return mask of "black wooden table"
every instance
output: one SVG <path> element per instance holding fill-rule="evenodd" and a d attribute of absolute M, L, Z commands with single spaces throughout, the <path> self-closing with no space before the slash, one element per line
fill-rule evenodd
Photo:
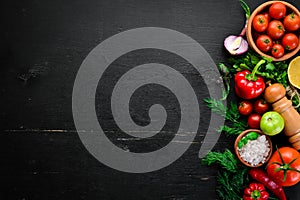
<path fill-rule="evenodd" d="M 110 0 L 91 1 L 75 0 L 70 1 L 47 0 L 16 1 L 12 0 L 2 3 L 2 28 L 0 40 L 0 64 L 0 130 L 1 134 L 0 147 L 1 199 L 21 199 L 25 200 L 40 199 L 209 199 L 217 199 L 215 191 L 217 171 L 215 167 L 201 166 L 198 154 L 207 126 L 204 117 L 210 117 L 210 113 L 200 98 L 202 126 L 188 150 L 176 161 L 162 169 L 146 173 L 127 173 L 113 169 L 101 163 L 88 152 L 81 141 L 74 124 L 72 112 L 72 93 L 76 75 L 83 61 L 91 50 L 107 38 L 127 30 L 143 27 L 160 27 L 177 31 L 192 38 L 203 46 L 215 63 L 226 61 L 227 55 L 223 46 L 223 39 L 230 34 L 239 34 L 244 24 L 244 14 L 238 0 L 188 0 L 184 1 L 162 0 Z M 135 105 L 147 104 L 142 109 L 147 109 L 154 99 L 174 112 L 174 121 L 169 120 L 166 135 L 172 133 L 172 127 L 178 127 L 178 110 L 176 101 L 166 90 L 154 87 L 148 92 L 139 91 L 135 95 L 138 100 L 133 101 L 132 116 L 140 126 L 149 123 L 147 113 Z M 182 66 L 182 73 L 189 77 L 195 85 L 200 77 L 192 71 L 187 63 L 170 53 L 153 49 L 136 51 L 117 61 L 114 65 L 134 66 L 143 63 L 149 63 L 157 61 L 180 68 Z M 119 131 L 110 115 L 101 119 L 113 141 L 123 148 L 129 148 L 130 140 L 118 135 Z M 155 138 L 163 143 L 148 141 L 135 147 L 135 152 L 150 151 L 168 143 L 172 138 L 159 137 Z M 221 136 L 213 149 L 223 150 L 232 146 L 234 139 Z M 300 200 L 300 185 L 286 189 L 289 200 Z M 248 1 L 252 10 L 264 1 Z M 200 97 L 207 97 L 207 92 L 200 87 L 198 91 Z M 100 110 L 106 101 L 96 100 L 96 105 Z M 108 83 L 115 78 L 113 69 L 108 78 Z M 300 9 L 300 1 L 289 1 Z M 98 89 L 105 93 L 110 86 Z"/>

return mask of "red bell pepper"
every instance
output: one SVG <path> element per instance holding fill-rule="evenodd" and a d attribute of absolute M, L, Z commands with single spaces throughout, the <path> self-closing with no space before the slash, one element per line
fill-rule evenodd
<path fill-rule="evenodd" d="M 257 70 L 261 65 L 265 63 L 265 60 L 260 60 L 254 68 L 252 72 L 252 73 L 248 70 L 244 70 L 236 74 L 234 79 L 235 83 L 235 91 L 238 96 L 244 99 L 253 99 L 257 97 L 262 94 L 265 88 L 265 84 L 264 79 L 260 76 L 255 75 L 255 74 Z"/>
<path fill-rule="evenodd" d="M 244 191 L 243 200 L 267 200 L 269 198 L 269 194 L 268 193 L 265 189 L 264 185 L 260 183 L 251 183 L 248 188 L 247 187 Z"/>

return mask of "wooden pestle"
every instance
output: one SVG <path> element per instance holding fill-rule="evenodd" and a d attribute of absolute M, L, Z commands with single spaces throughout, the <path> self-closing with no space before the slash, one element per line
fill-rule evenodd
<path fill-rule="evenodd" d="M 264 97 L 267 102 L 272 104 L 273 110 L 279 113 L 283 117 L 285 125 L 284 131 L 285 135 L 289 138 L 289 141 L 294 148 L 298 150 L 300 150 L 300 116 L 299 114 L 292 105 L 292 102 L 286 98 L 286 91 L 282 84 L 276 83 L 274 83 L 266 88 L 264 95 Z"/>

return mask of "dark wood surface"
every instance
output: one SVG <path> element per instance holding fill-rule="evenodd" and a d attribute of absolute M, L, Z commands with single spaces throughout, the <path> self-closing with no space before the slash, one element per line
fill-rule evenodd
<path fill-rule="evenodd" d="M 97 161 L 83 146 L 77 134 L 72 117 L 72 90 L 76 74 L 83 60 L 94 47 L 107 38 L 124 30 L 141 27 L 163 27 L 179 31 L 198 41 L 209 53 L 215 63 L 225 61 L 227 56 L 223 47 L 223 39 L 230 34 L 239 34 L 244 24 L 244 15 L 238 0 L 154 0 L 150 1 L 142 0 L 100 0 L 85 1 L 81 0 L 51 1 L 40 0 L 12 1 L 7 0 L 2 5 L 2 28 L 0 40 L 0 130 L 1 134 L 0 145 L 0 163 L 1 199 L 21 199 L 25 200 L 40 199 L 184 199 L 216 199 L 215 186 L 216 168 L 201 166 L 198 154 L 204 134 L 199 132 L 194 142 L 182 157 L 172 164 L 158 171 L 142 174 L 133 174 L 116 171 Z M 214 149 L 221 150 L 232 147 L 233 139 L 221 136 Z M 300 185 L 286 189 L 289 200 L 300 200 Z M 155 52 L 141 54 L 141 59 L 155 58 Z M 252 10 L 264 1 L 248 1 Z M 167 55 L 161 59 L 172 64 L 173 56 Z M 295 0 L 290 2 L 300 8 L 300 2 Z M 134 63 L 134 55 L 126 61 Z M 203 108 L 208 116 L 210 111 Z"/>

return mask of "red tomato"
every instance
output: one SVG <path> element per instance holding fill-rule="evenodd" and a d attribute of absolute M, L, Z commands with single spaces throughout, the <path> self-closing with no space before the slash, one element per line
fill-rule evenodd
<path fill-rule="evenodd" d="M 267 34 L 273 39 L 277 39 L 281 38 L 284 34 L 285 33 L 285 29 L 281 21 L 275 20 L 274 20 L 270 22 L 267 29 Z"/>
<path fill-rule="evenodd" d="M 287 50 L 292 50 L 296 48 L 299 44 L 299 40 L 297 36 L 295 34 L 291 33 L 288 33 L 284 35 L 282 39 L 282 43 L 283 47 Z"/>
<path fill-rule="evenodd" d="M 273 43 L 272 39 L 267 35 L 261 35 L 257 38 L 256 43 L 257 46 L 261 51 L 266 52 L 267 52 L 271 50 Z"/>
<path fill-rule="evenodd" d="M 284 17 L 285 17 L 286 13 L 286 7 L 283 3 L 279 2 L 275 2 L 277 3 L 274 3 L 270 6 L 269 11 L 270 17 L 276 19 L 280 19 Z"/>
<path fill-rule="evenodd" d="M 281 147 L 274 153 L 273 154 L 268 162 L 267 167 L 267 172 L 270 178 L 272 179 L 279 184 L 283 186 L 292 186 L 296 184 L 300 181 L 300 153 L 296 150 L 294 148 L 288 147 Z"/>
<path fill-rule="evenodd" d="M 261 115 L 257 114 L 254 113 L 254 114 L 249 115 L 248 120 L 248 126 L 251 128 L 256 129 L 260 128 Z"/>
<path fill-rule="evenodd" d="M 268 25 L 268 20 L 265 15 L 261 14 L 256 15 L 253 19 L 253 28 L 258 32 L 263 32 L 267 29 Z"/>
<path fill-rule="evenodd" d="M 283 56 L 285 51 L 283 46 L 280 44 L 274 44 L 272 48 L 272 51 L 271 52 L 273 57 L 278 58 L 282 57 Z"/>
<path fill-rule="evenodd" d="M 287 15 L 284 19 L 283 23 L 285 28 L 287 29 L 285 30 L 291 31 L 295 31 L 299 29 L 300 25 L 300 17 L 294 13 L 290 13 L 292 14 Z"/>
<path fill-rule="evenodd" d="M 259 99 L 255 101 L 254 104 L 254 112 L 261 115 L 268 111 L 269 109 L 269 104 L 263 99 Z"/>
<path fill-rule="evenodd" d="M 244 115 L 248 115 L 252 113 L 253 107 L 252 103 L 249 101 L 243 100 L 245 101 L 240 102 L 238 109 L 240 114 Z"/>

